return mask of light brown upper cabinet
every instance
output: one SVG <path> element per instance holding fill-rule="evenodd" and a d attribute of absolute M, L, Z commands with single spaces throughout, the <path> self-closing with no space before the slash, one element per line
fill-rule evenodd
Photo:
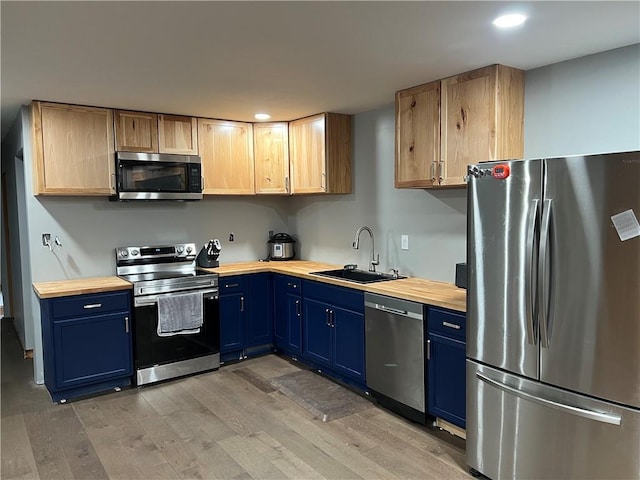
<path fill-rule="evenodd" d="M 440 80 L 397 92 L 395 101 L 396 115 L 396 141 L 395 186 L 399 188 L 421 188 L 430 187 L 438 184 L 436 170 L 440 155 Z"/>
<path fill-rule="evenodd" d="M 254 165 L 252 125 L 248 123 L 206 119 L 198 119 L 199 150 L 202 161 L 202 173 L 204 177 L 204 194 L 254 194 Z"/>
<path fill-rule="evenodd" d="M 50 103 L 34 101 L 31 105 L 34 172 L 34 194 L 71 195 L 109 195 L 115 193 L 115 158 L 113 122 L 113 112 L 109 109 Z"/>
<path fill-rule="evenodd" d="M 320 193 L 350 193 L 352 185 L 351 148 L 351 115 L 329 113 L 325 113 L 289 122 L 289 142 L 291 169 L 291 194 Z"/>
<path fill-rule="evenodd" d="M 290 185 L 288 123 L 254 123 L 253 130 L 255 173 L 255 194 L 290 194 Z"/>
<path fill-rule="evenodd" d="M 114 110 L 116 147 L 116 151 L 124 151 L 150 153 L 158 153 L 159 149 L 158 142 L 158 115 L 154 113 L 137 112 L 118 110 Z"/>
<path fill-rule="evenodd" d="M 197 155 L 198 151 L 197 119 L 192 117 L 174 115 L 158 114 L 158 131 L 159 153 Z"/>
<path fill-rule="evenodd" d="M 479 162 L 523 157 L 524 141 L 524 71 L 500 65 L 492 65 L 408 90 L 396 93 L 396 187 L 428 188 L 433 187 L 464 187 L 467 165 Z M 416 105 L 422 105 L 426 111 L 430 109 L 425 105 L 431 105 L 430 113 L 405 114 L 412 102 L 406 102 L 410 92 L 440 82 L 439 120 L 436 124 L 440 131 L 439 156 L 436 146 L 425 140 L 433 135 L 434 125 L 425 119 L 434 113 L 432 96 L 429 101 L 416 99 Z M 430 133 L 424 134 L 426 128 Z"/>

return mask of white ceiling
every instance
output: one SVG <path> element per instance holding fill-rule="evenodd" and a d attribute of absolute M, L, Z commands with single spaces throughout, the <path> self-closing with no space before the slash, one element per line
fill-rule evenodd
<path fill-rule="evenodd" d="M 324 111 L 355 114 L 393 103 L 394 91 L 497 62 L 525 70 L 640 42 L 640 1 L 500 2 L 310 2 L 1 2 L 1 62 L 2 138 L 11 125 L 20 105 L 35 99 L 247 121 L 258 111 L 269 112 L 274 120 L 289 120 Z M 490 23 L 496 15 L 515 10 L 523 11 L 530 17 L 522 29 L 498 32 Z"/>

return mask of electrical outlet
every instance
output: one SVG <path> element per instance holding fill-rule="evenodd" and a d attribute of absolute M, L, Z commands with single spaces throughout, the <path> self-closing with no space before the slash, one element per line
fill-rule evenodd
<path fill-rule="evenodd" d="M 227 241 L 232 242 L 235 240 L 234 234 L 233 232 L 229 234 L 229 240 Z"/>
<path fill-rule="evenodd" d="M 49 233 L 43 233 L 42 236 L 42 242 L 43 246 L 50 246 L 51 242 L 51 234 Z"/>
<path fill-rule="evenodd" d="M 404 250 L 409 250 L 409 239 L 408 235 L 401 235 L 401 249 Z"/>

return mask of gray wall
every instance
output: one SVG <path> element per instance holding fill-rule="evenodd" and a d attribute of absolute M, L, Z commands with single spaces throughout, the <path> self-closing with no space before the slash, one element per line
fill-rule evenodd
<path fill-rule="evenodd" d="M 368 268 L 370 242 L 365 232 L 361 236 L 360 251 L 353 250 L 351 246 L 358 226 L 367 225 L 374 231 L 376 253 L 380 252 L 380 271 L 396 268 L 403 274 L 450 282 L 454 281 L 455 263 L 465 261 L 466 201 L 466 189 L 442 191 L 394 189 L 394 145 L 395 123 L 393 104 L 387 107 L 355 116 L 353 137 L 354 189 L 352 194 L 322 198 L 302 197 L 291 202 L 290 219 L 289 223 L 300 239 L 301 258 L 338 264 L 357 263 L 363 270 Z M 409 236 L 409 250 L 400 250 L 400 237 L 403 233 Z"/>
<path fill-rule="evenodd" d="M 640 43 L 630 46 L 532 70 L 526 73 L 525 120 L 525 158 L 618 151 L 640 150 Z"/>

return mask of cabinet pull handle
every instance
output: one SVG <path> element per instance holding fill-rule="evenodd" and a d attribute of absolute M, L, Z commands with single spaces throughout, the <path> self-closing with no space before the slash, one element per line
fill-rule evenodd
<path fill-rule="evenodd" d="M 244 310 L 244 298 L 242 295 L 240 298 L 240 311 L 243 312 Z"/>
<path fill-rule="evenodd" d="M 239 285 L 238 283 L 234 283 L 232 284 L 225 284 L 225 288 L 229 288 L 238 287 Z"/>
<path fill-rule="evenodd" d="M 431 167 L 431 178 L 432 182 L 436 183 L 436 178 L 435 174 L 436 164 L 435 162 L 432 162 Z"/>
<path fill-rule="evenodd" d="M 329 311 L 330 319 L 330 324 L 332 328 L 336 328 L 335 327 L 334 313 L 333 310 L 331 310 Z"/>
<path fill-rule="evenodd" d="M 127 316 L 124 317 L 125 323 L 125 333 L 129 333 L 129 317 Z"/>
<path fill-rule="evenodd" d="M 427 360 L 430 360 L 431 340 L 427 340 L 427 352 L 426 356 Z"/>
<path fill-rule="evenodd" d="M 296 305 L 296 313 L 299 318 L 301 316 L 300 307 L 300 301 L 298 300 L 297 299 L 295 303 Z"/>
<path fill-rule="evenodd" d="M 87 304 L 83 306 L 83 309 L 88 309 L 101 308 L 102 306 L 102 304 L 100 303 L 96 303 L 94 304 Z"/>
<path fill-rule="evenodd" d="M 116 191 L 116 175 L 117 174 L 113 173 L 111 175 L 111 183 L 110 188 L 111 186 L 111 191 L 114 192 Z"/>
<path fill-rule="evenodd" d="M 330 327 L 331 325 L 329 312 L 331 311 L 327 308 L 326 310 L 325 308 L 326 320 L 326 325 Z"/>
<path fill-rule="evenodd" d="M 439 183 L 443 183 L 442 182 L 444 179 L 443 174 L 444 176 L 444 163 L 441 159 L 441 161 L 439 161 L 439 166 L 438 170 L 439 174 Z"/>
<path fill-rule="evenodd" d="M 204 176 L 201 176 L 201 184 L 200 189 L 203 190 L 204 190 L 205 184 L 205 180 Z"/>
<path fill-rule="evenodd" d="M 321 175 L 321 188 L 326 191 L 326 173 L 323 172 Z"/>
<path fill-rule="evenodd" d="M 288 194 L 290 190 L 289 185 L 289 177 L 287 176 L 285 176 L 285 190 Z"/>
<path fill-rule="evenodd" d="M 461 326 L 459 325 L 444 321 L 442 322 L 443 326 L 444 326 L 458 330 L 461 329 Z"/>

